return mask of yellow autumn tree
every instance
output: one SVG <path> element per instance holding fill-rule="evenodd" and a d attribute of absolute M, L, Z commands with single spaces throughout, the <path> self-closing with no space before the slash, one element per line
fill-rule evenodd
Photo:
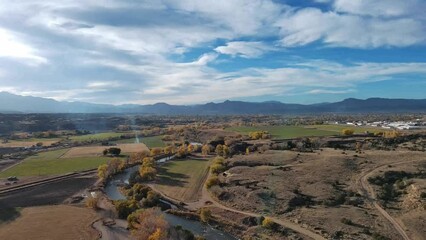
<path fill-rule="evenodd" d="M 168 234 L 170 227 L 166 220 L 164 218 L 160 209 L 156 208 L 150 208 L 139 212 L 134 216 L 133 223 L 134 229 L 132 230 L 132 234 L 136 239 L 143 240 L 168 240 Z"/>
<path fill-rule="evenodd" d="M 343 129 L 342 132 L 343 135 L 348 136 L 353 135 L 354 134 L 354 130 L 352 129 Z"/>
<path fill-rule="evenodd" d="M 205 144 L 204 146 L 203 144 L 201 151 L 202 151 L 202 155 L 206 156 L 207 155 L 211 152 L 211 147 L 209 145 Z"/>
<path fill-rule="evenodd" d="M 218 144 L 216 147 L 215 151 L 218 156 L 223 156 L 223 145 L 222 144 Z"/>
<path fill-rule="evenodd" d="M 148 240 L 160 240 L 165 239 L 166 235 L 160 228 L 156 228 L 158 229 L 152 234 L 148 237 Z"/>
<path fill-rule="evenodd" d="M 98 177 L 103 180 L 107 179 L 108 177 L 108 166 L 107 164 L 103 164 L 99 166 L 98 169 Z"/>

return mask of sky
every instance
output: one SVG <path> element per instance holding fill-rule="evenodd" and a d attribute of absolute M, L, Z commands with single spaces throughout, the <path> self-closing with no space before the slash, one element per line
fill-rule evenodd
<path fill-rule="evenodd" d="M 80 0 L 33 0 L 7 1 L 0 1 L 0 90 L 16 94 L 50 98 L 62 101 L 77 101 L 114 104 L 150 104 L 160 102 L 175 104 L 195 104 L 228 100 L 258 101 L 279 101 L 289 103 L 314 103 L 338 101 L 351 97 L 364 99 L 371 97 L 398 98 L 426 98 L 426 0 L 200 0 Z"/>

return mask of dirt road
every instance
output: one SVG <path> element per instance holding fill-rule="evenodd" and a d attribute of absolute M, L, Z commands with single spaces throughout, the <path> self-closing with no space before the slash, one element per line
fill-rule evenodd
<path fill-rule="evenodd" d="M 203 185 L 201 197 L 198 201 L 194 202 L 185 202 L 187 209 L 192 210 L 196 210 L 202 207 L 206 206 L 206 202 L 210 202 L 213 203 L 207 206 L 212 206 L 223 209 L 229 211 L 241 214 L 248 216 L 257 217 L 263 216 L 268 217 L 278 224 L 282 225 L 282 226 L 293 230 L 294 231 L 309 237 L 316 240 L 325 240 L 325 238 L 318 234 L 308 229 L 304 228 L 299 225 L 288 220 L 279 219 L 274 217 L 266 216 L 259 214 L 250 212 L 242 211 L 225 206 L 220 203 L 211 197 L 209 192 L 204 183 L 202 183 Z M 153 190 L 157 192 L 161 195 L 167 199 L 172 199 L 157 189 L 153 188 Z M 207 177 L 205 181 L 209 178 Z"/>
<path fill-rule="evenodd" d="M 375 173 L 387 167 L 389 163 L 387 164 L 381 165 L 373 169 L 368 171 L 361 175 L 357 182 L 359 188 L 359 192 L 366 197 L 378 212 L 390 222 L 395 229 L 401 236 L 405 240 L 411 240 L 407 234 L 403 228 L 397 220 L 395 219 L 378 204 L 377 201 L 375 192 L 371 185 L 369 184 L 368 179 L 370 177 Z M 399 165 L 411 163 L 418 161 L 419 160 L 409 161 L 396 162 L 390 163 L 393 165 Z"/>

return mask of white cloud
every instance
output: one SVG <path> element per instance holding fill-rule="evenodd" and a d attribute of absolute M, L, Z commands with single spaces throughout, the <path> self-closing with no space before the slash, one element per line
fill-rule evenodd
<path fill-rule="evenodd" d="M 405 16 L 412 17 L 416 17 L 415 15 L 421 14 L 424 18 L 424 12 L 426 8 L 426 2 L 423 0 L 335 0 L 333 6 L 336 11 L 341 12 L 360 15 L 380 16 L 391 17 Z"/>
<path fill-rule="evenodd" d="M 230 55 L 234 57 L 236 56 L 240 56 L 246 58 L 256 58 L 261 56 L 265 53 L 269 51 L 273 51 L 275 49 L 273 46 L 267 45 L 261 42 L 249 42 L 240 41 L 236 41 L 232 42 L 228 42 L 225 46 L 220 46 L 214 49 L 216 51 L 222 54 L 226 54 Z"/>
<path fill-rule="evenodd" d="M 355 91 L 354 89 L 342 90 L 338 90 L 322 89 L 314 89 L 307 92 L 309 94 L 343 94 L 350 93 Z"/>
<path fill-rule="evenodd" d="M 409 18 L 391 19 L 365 18 L 359 16 L 340 14 L 333 12 L 322 12 L 321 10 L 313 8 L 305 8 L 283 16 L 281 20 L 276 23 L 281 29 L 282 41 L 283 46 L 292 47 L 304 45 L 317 41 L 321 41 L 330 46 L 338 46 L 358 48 L 374 48 L 384 46 L 390 46 L 401 47 L 424 43 L 426 39 L 426 32 L 424 27 L 421 22 Z"/>
<path fill-rule="evenodd" d="M 112 89 L 117 88 L 123 86 L 118 82 L 112 82 L 100 81 L 96 81 L 94 82 L 90 82 L 87 84 L 87 88 L 92 89 Z"/>
<path fill-rule="evenodd" d="M 356 88 L 356 84 L 369 81 L 384 81 L 401 74 L 425 74 L 426 63 L 397 63 L 393 64 L 357 63 L 350 66 L 328 61 L 305 61 L 272 69 L 253 66 L 229 72 L 221 71 L 221 64 L 212 64 L 220 54 L 249 58 L 260 58 L 269 51 L 286 51 L 273 45 L 278 37 L 284 47 L 298 47 L 316 42 L 330 47 L 339 46 L 355 48 L 401 47 L 424 43 L 426 34 L 424 19 L 412 5 L 420 4 L 413 0 L 408 1 L 396 9 L 384 0 L 370 1 L 353 1 L 335 0 L 330 11 L 326 12 L 314 8 L 292 7 L 270 0 L 230 0 L 132 1 L 57 1 L 47 0 L 43 1 L 7 1 L 0 6 L 0 26 L 13 31 L 0 32 L 0 56 L 40 65 L 47 62 L 45 57 L 49 55 L 49 65 L 38 72 L 16 67 L 3 69 L 0 86 L 19 93 L 50 97 L 63 100 L 74 100 L 89 99 L 93 102 L 126 102 L 153 103 L 162 101 L 172 103 L 194 103 L 221 100 L 232 98 L 290 94 L 295 89 L 304 94 L 310 89 L 311 94 L 328 93 L 335 94 Z M 175 59 L 194 59 L 194 53 L 204 51 L 195 61 L 182 62 Z M 282 59 L 271 59 L 276 67 Z M 304 58 L 291 50 L 293 57 Z M 227 42 L 224 46 L 217 46 L 217 42 Z M 35 46 L 31 39 L 39 40 Z M 384 13 L 378 12 L 381 8 L 385 9 Z M 35 38 L 27 38 L 33 34 Z"/>
<path fill-rule="evenodd" d="M 198 60 L 192 63 L 192 64 L 199 65 L 205 65 L 209 63 L 210 62 L 214 61 L 217 57 L 218 55 L 214 53 L 205 53 L 207 54 L 203 54 L 201 57 L 200 56 Z"/>
<path fill-rule="evenodd" d="M 285 5 L 276 3 L 270 0 L 252 0 L 248 1 L 244 0 L 235 0 L 231 1 L 227 0 L 205 0 L 201 1 L 197 0 L 181 0 L 179 1 L 169 0 L 164 1 L 170 6 L 182 11 L 184 11 L 195 14 L 200 18 L 209 19 L 211 23 L 222 28 L 230 29 L 237 35 L 261 35 L 273 31 L 270 26 L 282 12 L 289 7 Z"/>
<path fill-rule="evenodd" d="M 36 50 L 31 46 L 23 42 L 18 38 L 16 34 L 8 30 L 0 28 L 0 57 L 6 57 L 20 59 L 29 64 L 33 65 L 37 65 L 47 63 L 47 59 L 38 55 Z"/>
<path fill-rule="evenodd" d="M 176 104 L 188 104 L 224 100 L 232 98 L 281 95 L 291 93 L 296 88 L 315 88 L 307 93 L 314 94 L 326 93 L 333 94 L 340 94 L 355 91 L 356 85 L 360 83 L 391 80 L 396 76 L 406 74 L 426 74 L 426 63 L 358 63 L 348 66 L 328 61 L 305 61 L 294 65 L 274 69 L 262 68 L 252 68 L 233 72 L 223 73 L 209 67 L 191 64 L 169 63 L 159 66 L 148 68 L 144 65 L 118 64 L 114 62 L 92 63 L 96 64 L 107 64 L 111 67 L 137 74 L 144 78 L 152 80 L 141 88 L 134 90 L 141 92 L 142 99 L 135 102 L 144 104 L 148 103 L 165 102 Z"/>

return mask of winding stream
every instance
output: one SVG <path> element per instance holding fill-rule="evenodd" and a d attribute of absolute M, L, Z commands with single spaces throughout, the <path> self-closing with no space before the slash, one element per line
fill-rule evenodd
<path fill-rule="evenodd" d="M 197 221 L 189 220 L 181 217 L 166 213 L 164 213 L 166 219 L 170 225 L 175 226 L 179 225 L 197 235 L 200 235 L 204 237 L 208 240 L 236 240 L 236 238 L 229 234 L 216 229 L 210 226 L 201 223 Z M 112 200 L 117 200 L 126 199 L 124 195 L 122 195 L 117 186 L 117 184 L 127 183 L 130 176 L 133 172 L 138 171 L 139 166 L 135 166 L 125 170 L 123 173 L 117 174 L 110 179 L 107 183 L 104 189 L 107 196 Z M 159 159 L 158 162 L 164 162 L 170 160 L 170 158 Z"/>

